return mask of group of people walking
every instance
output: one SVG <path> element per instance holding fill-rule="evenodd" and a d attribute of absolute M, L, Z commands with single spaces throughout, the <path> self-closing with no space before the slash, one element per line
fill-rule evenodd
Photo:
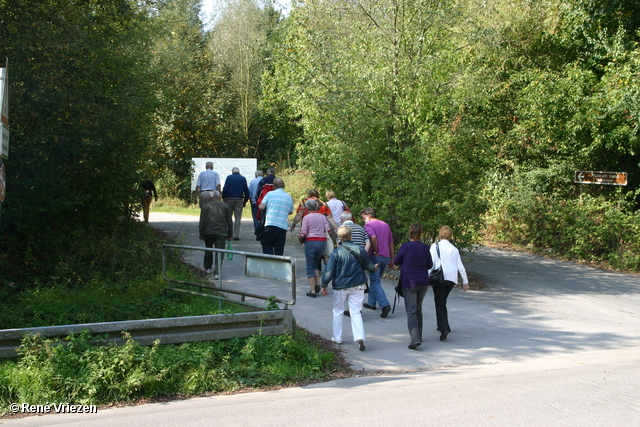
<path fill-rule="evenodd" d="M 379 306 L 381 310 L 380 317 L 387 318 L 392 308 L 380 281 L 385 270 L 399 267 L 410 338 L 409 349 L 416 349 L 421 345 L 423 334 L 422 304 L 430 284 L 433 289 L 436 314 L 437 328 L 441 333 L 440 340 L 444 341 L 451 331 L 446 304 L 448 295 L 461 277 L 464 291 L 468 290 L 468 279 L 457 248 L 450 243 L 452 232 L 451 227 L 443 226 L 439 232 L 439 241 L 430 246 L 421 242 L 423 230 L 420 223 L 413 223 L 409 229 L 409 242 L 403 244 L 396 255 L 393 236 L 389 224 L 377 218 L 374 208 L 368 207 L 359 212 L 365 228 L 354 223 L 352 214 L 345 203 L 337 199 L 333 192 L 327 192 L 328 202 L 323 204 L 316 189 L 311 189 L 307 198 L 302 200 L 290 230 L 294 230 L 297 223 L 301 221 L 300 241 L 305 243 L 306 268 L 311 290 L 305 295 L 315 298 L 320 288 L 323 295 L 328 295 L 327 288 L 331 282 L 334 290 L 333 311 L 333 341 L 341 343 L 343 319 L 345 315 L 350 317 L 354 341 L 358 343 L 359 349 L 364 351 L 365 341 L 361 309 L 377 310 Z M 337 229 L 338 246 L 331 252 L 324 274 L 320 274 L 323 255 L 330 244 L 330 232 Z M 444 273 L 444 283 L 430 283 L 429 272 L 440 267 Z M 339 212 L 338 216 L 330 206 L 331 202 Z M 369 271 L 369 284 L 364 272 Z M 365 290 L 368 294 L 365 302 Z"/>
<path fill-rule="evenodd" d="M 422 305 L 430 284 L 429 273 L 435 268 L 442 268 L 445 280 L 442 284 L 432 284 L 434 296 L 437 326 L 441 341 L 445 340 L 451 331 L 446 303 L 449 294 L 458 281 L 458 274 L 462 277 L 463 291 L 468 290 L 468 279 L 457 248 L 450 243 L 452 232 L 449 226 L 440 227 L 439 241 L 429 246 L 421 242 L 423 229 L 420 223 L 411 224 L 409 231 L 410 241 L 403 244 L 396 255 L 390 228 L 386 223 L 376 218 L 375 210 L 369 207 L 360 212 L 365 225 L 362 233 L 352 221 L 346 223 L 338 229 L 338 237 L 342 244 L 331 253 L 321 284 L 323 295 L 327 295 L 327 287 L 331 281 L 334 289 L 333 312 L 333 341 L 341 343 L 343 315 L 350 316 L 354 341 L 362 352 L 365 348 L 364 326 L 361 313 L 363 308 L 374 310 L 381 306 L 381 317 L 386 318 L 390 311 L 390 305 L 380 281 L 385 268 L 400 267 L 400 280 L 404 298 L 410 341 L 408 348 L 417 349 L 423 342 L 423 324 Z M 365 303 L 366 277 L 364 271 L 369 271 L 369 294 Z M 354 244 L 352 228 L 361 236 Z M 343 217 L 349 221 L 350 212 Z"/>
<path fill-rule="evenodd" d="M 243 206 L 251 202 L 254 230 L 265 254 L 283 255 L 287 231 L 293 232 L 301 222 L 300 242 L 305 244 L 306 269 L 310 290 L 305 295 L 314 298 L 320 293 L 327 296 L 329 283 L 333 289 L 333 342 L 342 343 L 343 316 L 350 316 L 353 338 L 361 351 L 366 348 L 362 309 L 381 310 L 380 317 L 387 318 L 391 311 L 391 305 L 382 286 L 381 279 L 385 270 L 399 266 L 401 287 L 404 298 L 410 341 L 408 347 L 416 350 L 423 342 L 423 322 L 422 305 L 430 285 L 433 289 L 437 327 L 442 342 L 451 331 L 446 304 L 449 293 L 458 282 L 458 274 L 462 279 L 463 291 L 468 290 L 468 279 L 457 248 L 450 241 L 453 232 L 447 225 L 440 228 L 438 241 L 429 246 L 421 241 L 423 230 L 421 223 L 414 223 L 409 228 L 409 239 L 395 254 L 395 244 L 389 224 L 377 218 L 374 208 L 368 207 L 359 212 L 365 227 L 355 224 L 352 213 L 346 204 L 335 197 L 332 191 L 326 192 L 327 202 L 321 201 L 317 189 L 311 189 L 300 204 L 290 227 L 287 220 L 294 211 L 294 202 L 290 195 L 284 191 L 285 181 L 276 177 L 274 168 L 268 168 L 266 178 L 261 171 L 256 171 L 254 179 L 248 184 L 235 167 L 227 179 L 221 195 L 219 177 L 216 181 L 212 164 L 206 163 L 207 170 L 200 174 L 196 189 L 200 196 L 201 215 L 199 225 L 200 237 L 208 247 L 224 248 L 225 240 L 238 239 Z M 444 275 L 443 283 L 430 283 L 429 273 L 440 267 Z M 213 263 L 213 254 L 205 251 L 204 268 L 210 273 Z M 235 212 L 236 224 L 232 227 L 231 212 Z M 214 279 L 218 273 L 218 257 L 216 257 Z M 328 256 L 325 271 L 321 274 L 323 261 Z"/>
<path fill-rule="evenodd" d="M 232 173 L 226 177 L 224 185 L 222 187 L 219 174 L 213 170 L 213 162 L 207 162 L 205 171 L 200 173 L 196 184 L 196 193 L 199 198 L 200 213 L 199 228 L 199 238 L 205 242 L 205 247 L 210 248 L 224 249 L 228 241 L 240 239 L 240 232 L 242 212 L 247 203 L 251 199 L 246 179 L 237 167 L 232 168 Z M 210 251 L 206 251 L 204 255 L 204 267 L 207 274 L 213 273 L 213 278 L 218 279 L 219 265 L 222 261 L 222 257 L 216 255 L 214 268 L 214 254 Z M 232 218 L 235 217 L 235 225 Z"/>
<path fill-rule="evenodd" d="M 450 241 L 453 232 L 449 226 L 440 227 L 438 241 L 429 246 L 421 242 L 423 230 L 421 223 L 413 223 L 409 229 L 409 235 L 410 241 L 403 244 L 394 258 L 394 264 L 400 267 L 400 276 L 410 338 L 409 349 L 415 349 L 421 345 L 423 336 L 423 325 L 422 304 L 430 284 L 433 290 L 437 325 L 437 329 L 440 333 L 440 340 L 444 342 L 451 331 L 446 304 L 448 296 L 453 288 L 458 282 L 458 273 L 462 279 L 463 291 L 467 291 L 469 287 L 468 280 L 458 249 Z M 442 268 L 444 279 L 443 283 L 430 283 L 429 273 L 436 268 Z"/>

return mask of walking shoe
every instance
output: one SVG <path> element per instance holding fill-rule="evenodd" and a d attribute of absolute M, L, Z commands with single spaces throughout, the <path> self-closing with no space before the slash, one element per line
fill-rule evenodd
<path fill-rule="evenodd" d="M 375 310 L 376 310 L 376 307 L 372 306 L 367 303 L 363 303 L 363 307 L 368 309 Z"/>
<path fill-rule="evenodd" d="M 331 340 L 333 342 L 337 344 L 342 344 L 342 341 L 338 341 L 334 339 L 336 338 L 332 337 Z"/>
<path fill-rule="evenodd" d="M 445 329 L 441 331 L 440 340 L 441 341 L 445 341 L 450 331 Z"/>
<path fill-rule="evenodd" d="M 236 241 L 240 240 L 239 237 L 234 237 L 234 241 Z"/>
<path fill-rule="evenodd" d="M 206 274 L 210 274 L 212 273 L 212 269 L 206 269 L 205 272 Z"/>
<path fill-rule="evenodd" d="M 344 311 L 344 316 L 349 317 L 350 317 L 350 312 L 348 311 Z"/>
<path fill-rule="evenodd" d="M 218 274 L 214 274 L 213 278 L 214 280 L 218 280 L 219 278 Z"/>
<path fill-rule="evenodd" d="M 316 294 L 315 293 L 308 292 L 307 291 L 306 296 L 313 298 L 316 298 Z"/>
<path fill-rule="evenodd" d="M 386 318 L 391 310 L 391 307 L 389 305 L 383 308 L 382 307 L 382 312 L 380 316 L 380 317 L 385 318 Z"/>
<path fill-rule="evenodd" d="M 408 345 L 408 348 L 411 349 L 415 350 L 416 349 L 422 344 L 418 342 L 419 343 L 413 343 Z"/>
<path fill-rule="evenodd" d="M 363 339 L 361 339 L 357 341 L 358 345 L 359 345 L 359 349 L 360 351 L 364 351 L 366 347 L 365 348 L 365 343 Z"/>

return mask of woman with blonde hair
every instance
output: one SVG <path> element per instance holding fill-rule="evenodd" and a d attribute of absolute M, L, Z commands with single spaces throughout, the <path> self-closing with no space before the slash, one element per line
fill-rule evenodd
<path fill-rule="evenodd" d="M 326 204 L 330 208 L 333 218 L 339 228 L 342 222 L 341 214 L 345 211 L 349 211 L 347 205 L 342 201 L 336 198 L 334 191 L 328 190 L 325 194 L 327 200 Z"/>
<path fill-rule="evenodd" d="M 431 283 L 434 293 L 434 299 L 437 322 L 437 329 L 441 332 L 440 341 L 445 341 L 451 330 L 448 320 L 448 314 L 446 305 L 448 296 L 452 289 L 458 282 L 458 272 L 462 278 L 463 286 L 463 291 L 467 291 L 469 287 L 465 268 L 462 263 L 458 249 L 449 241 L 452 236 L 452 229 L 448 226 L 442 226 L 439 231 L 439 242 L 432 243 L 430 251 L 433 261 L 433 267 L 429 270 L 438 269 L 441 265 L 444 277 L 444 283 L 440 284 Z"/>
<path fill-rule="evenodd" d="M 422 342 L 423 321 L 422 304 L 427 292 L 429 284 L 429 278 L 428 271 L 433 265 L 429 246 L 421 242 L 421 238 L 423 229 L 421 223 L 413 223 L 409 229 L 409 235 L 410 241 L 403 244 L 394 258 L 394 264 L 400 266 L 400 277 L 405 304 L 410 341 L 408 349 L 416 349 Z"/>
<path fill-rule="evenodd" d="M 378 264 L 373 264 L 365 250 L 351 241 L 351 230 L 349 226 L 343 225 L 338 230 L 338 235 L 342 243 L 331 254 L 322 279 L 321 290 L 323 297 L 328 295 L 327 285 L 331 282 L 334 291 L 333 302 L 333 333 L 332 342 L 342 343 L 345 304 L 349 306 L 353 338 L 360 351 L 365 351 L 365 341 L 364 328 L 362 318 L 362 308 L 367 280 L 364 269 L 372 273 L 378 268 Z"/>

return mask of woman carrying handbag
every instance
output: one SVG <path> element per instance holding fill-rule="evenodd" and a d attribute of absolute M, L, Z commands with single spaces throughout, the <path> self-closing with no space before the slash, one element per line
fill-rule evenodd
<path fill-rule="evenodd" d="M 429 270 L 430 274 L 439 268 L 442 268 L 444 281 L 442 283 L 430 282 L 434 292 L 434 299 L 437 323 L 437 329 L 441 332 L 440 341 L 445 341 L 451 330 L 448 320 L 448 314 L 446 305 L 448 296 L 451 291 L 458 281 L 458 272 L 462 278 L 463 286 L 463 292 L 469 289 L 466 271 L 462 263 L 458 249 L 449 241 L 452 236 L 452 229 L 448 226 L 442 226 L 439 231 L 439 242 L 433 243 L 430 248 L 431 256 L 433 260 L 433 267 Z"/>
<path fill-rule="evenodd" d="M 428 271 L 433 265 L 429 246 L 421 242 L 421 238 L 423 229 L 421 223 L 413 223 L 409 229 L 410 241 L 403 244 L 394 258 L 394 264 L 401 267 L 401 288 L 404 299 L 410 340 L 409 349 L 417 349 L 422 343 L 423 322 L 422 307 L 423 300 L 427 293 L 429 281 Z"/>

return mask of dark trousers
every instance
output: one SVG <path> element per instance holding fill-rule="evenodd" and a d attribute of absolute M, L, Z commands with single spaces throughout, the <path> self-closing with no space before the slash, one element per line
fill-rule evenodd
<path fill-rule="evenodd" d="M 407 319 L 407 323 L 411 341 L 412 344 L 422 343 L 423 321 L 422 306 L 424 298 L 427 294 L 428 286 L 420 286 L 418 287 L 408 288 L 403 290 Z"/>
<path fill-rule="evenodd" d="M 208 248 L 214 248 L 214 244 L 216 249 L 225 249 L 225 244 L 226 236 L 218 234 L 213 234 L 211 235 L 205 235 L 205 246 Z M 206 251 L 204 255 L 204 266 L 205 270 L 211 269 L 213 264 L 214 252 Z M 218 255 L 216 252 L 214 274 L 218 274 Z M 223 258 L 220 254 L 220 258 L 223 259 Z"/>
<path fill-rule="evenodd" d="M 251 206 L 252 212 L 252 216 L 254 228 L 254 234 L 257 230 L 259 222 L 256 216 L 257 216 L 258 210 L 258 205 L 256 204 L 252 204 Z"/>
<path fill-rule="evenodd" d="M 280 255 L 284 255 L 284 248 L 286 241 L 286 230 L 275 226 L 266 226 L 260 236 L 262 248 L 264 254 Z"/>
<path fill-rule="evenodd" d="M 436 311 L 437 327 L 438 331 L 442 331 L 444 330 L 451 331 L 448 320 L 448 314 L 446 304 L 448 296 L 455 285 L 452 281 L 445 281 L 443 285 L 437 286 L 432 286 L 434 294 L 435 310 Z"/>

